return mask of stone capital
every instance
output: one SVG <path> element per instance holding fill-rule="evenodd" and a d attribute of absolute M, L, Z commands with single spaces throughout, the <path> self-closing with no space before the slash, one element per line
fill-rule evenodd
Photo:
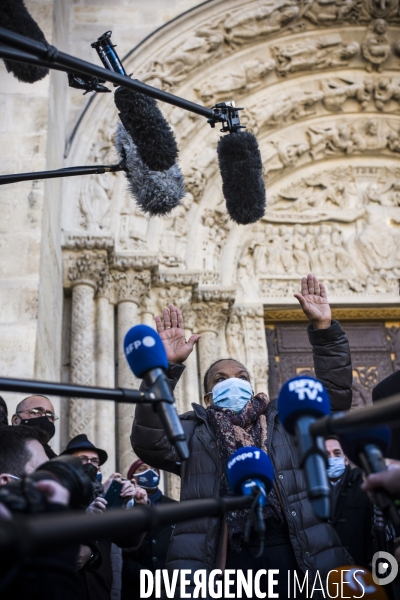
<path fill-rule="evenodd" d="M 64 255 L 65 287 L 73 287 L 79 284 L 84 284 L 92 286 L 96 291 L 100 281 L 106 277 L 108 269 L 107 251 L 104 250 L 100 251 L 92 251 L 72 252 Z"/>
<path fill-rule="evenodd" d="M 131 301 L 135 303 L 139 306 L 145 296 L 147 296 L 149 292 L 151 279 L 151 274 L 149 270 L 135 271 L 130 269 L 123 271 L 112 271 L 111 275 L 114 283 L 114 289 L 116 302 Z"/>
<path fill-rule="evenodd" d="M 207 332 L 212 332 L 219 334 L 224 328 L 230 313 L 230 304 L 227 302 L 204 302 L 200 303 L 192 304 L 189 311 L 194 315 L 194 325 L 193 330 L 197 333 Z M 188 322 L 192 319 L 187 318 L 185 313 L 185 318 Z"/>

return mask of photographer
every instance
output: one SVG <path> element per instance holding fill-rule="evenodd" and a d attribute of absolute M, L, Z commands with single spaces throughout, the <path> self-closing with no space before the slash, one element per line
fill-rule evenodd
<path fill-rule="evenodd" d="M 107 600 L 120 598 L 121 590 L 122 554 L 121 547 L 136 549 L 143 539 L 144 533 L 127 539 L 119 537 L 115 540 L 92 541 L 80 546 L 78 558 L 78 568 L 83 579 L 88 600 Z M 118 473 L 113 473 L 102 486 L 99 480 L 100 468 L 108 460 L 107 451 L 97 447 L 88 439 L 86 434 L 79 434 L 70 440 L 66 448 L 60 456 L 70 455 L 79 459 L 92 482 L 93 493 L 91 502 L 86 509 L 86 513 L 102 513 L 109 507 L 106 498 L 108 491 L 115 481 L 114 487 L 119 493 L 113 494 L 113 499 L 120 508 L 130 508 L 134 503 L 141 504 L 148 504 L 146 491 L 125 479 Z"/>
<path fill-rule="evenodd" d="M 32 475 L 37 467 L 48 461 L 43 448 L 43 434 L 39 429 L 22 426 L 18 427 L 6 426 L 0 428 L 0 497 L 2 518 L 18 518 L 18 511 L 12 510 L 13 502 L 20 510 L 24 502 L 15 502 L 21 492 L 20 479 L 24 478 L 24 492 L 21 498 L 28 503 L 35 500 L 28 510 L 34 511 L 35 507 L 42 512 L 63 512 L 69 510 L 70 491 L 54 479 L 51 474 L 44 471 L 40 474 L 41 480 L 35 481 Z M 4 600 L 19 598 L 29 600 L 83 600 L 82 587 L 75 568 L 78 551 L 78 544 L 63 545 L 55 541 L 54 547 L 45 552 L 22 558 L 15 556 L 3 557 L 0 569 L 0 597 Z"/>

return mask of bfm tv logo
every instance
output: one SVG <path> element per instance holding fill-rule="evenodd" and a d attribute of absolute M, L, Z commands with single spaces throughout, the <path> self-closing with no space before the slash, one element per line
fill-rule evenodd
<path fill-rule="evenodd" d="M 380 551 L 375 553 L 372 560 L 372 575 L 374 583 L 380 585 L 386 585 L 392 583 L 396 577 L 398 573 L 398 564 L 396 560 L 392 555 L 384 551 Z"/>
<path fill-rule="evenodd" d="M 315 400 L 318 402 L 322 402 L 323 400 L 319 394 L 323 392 L 323 387 L 321 383 L 317 381 L 310 379 L 295 379 L 289 382 L 289 392 L 294 392 L 297 394 L 299 401 L 307 399 L 310 400 Z"/>

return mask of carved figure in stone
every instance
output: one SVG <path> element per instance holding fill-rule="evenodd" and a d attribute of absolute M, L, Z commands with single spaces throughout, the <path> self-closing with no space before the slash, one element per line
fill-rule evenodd
<path fill-rule="evenodd" d="M 387 18 L 394 17 L 397 15 L 399 8 L 399 4 L 398 0 L 365 0 L 364 4 L 370 16 L 374 18 Z"/>
<path fill-rule="evenodd" d="M 348 252 L 344 247 L 343 233 L 339 226 L 336 223 L 332 228 L 332 234 L 331 238 L 332 246 L 332 251 L 334 254 L 334 259 L 336 266 L 337 271 L 342 274 L 355 275 L 355 274 L 351 258 Z"/>
<path fill-rule="evenodd" d="M 315 114 L 315 105 L 322 99 L 323 95 L 320 91 L 308 91 L 304 92 L 299 90 L 291 93 L 286 93 L 273 100 L 268 97 L 259 102 L 251 108 L 251 113 L 257 125 L 258 131 L 265 127 L 278 127 L 285 123 L 305 118 Z"/>
<path fill-rule="evenodd" d="M 294 225 L 293 238 L 293 255 L 296 266 L 296 271 L 299 273 L 306 273 L 310 272 L 310 263 L 308 254 L 306 250 L 306 230 L 299 224 Z"/>
<path fill-rule="evenodd" d="M 340 34 L 331 34 L 319 40 L 311 40 L 307 42 L 297 42 L 286 46 L 280 45 L 274 46 L 273 50 L 277 66 L 277 70 L 281 75 L 306 70 L 331 68 L 347 65 L 349 60 L 357 54 L 359 47 L 356 42 L 347 45 L 343 44 Z"/>
<path fill-rule="evenodd" d="M 392 83 L 392 79 L 390 78 L 383 77 L 376 82 L 374 92 L 374 96 L 376 108 L 381 111 L 385 110 L 385 105 L 392 100 L 399 101 L 400 99 L 400 86 L 398 83 L 394 84 Z"/>
<path fill-rule="evenodd" d="M 306 11 L 304 14 L 305 18 L 309 19 L 314 25 L 330 25 L 343 22 L 351 17 L 355 18 L 358 17 L 359 9 L 358 10 L 359 0 L 315 0 L 309 3 Z"/>
<path fill-rule="evenodd" d="M 230 229 L 230 221 L 229 216 L 226 212 L 222 212 L 215 210 L 206 209 L 202 217 L 202 223 L 205 229 L 205 236 L 203 242 L 203 260 L 202 269 L 207 271 L 219 271 L 219 263 L 223 245 L 224 242 Z"/>
<path fill-rule="evenodd" d="M 235 48 L 249 41 L 253 42 L 256 38 L 263 37 L 280 30 L 283 27 L 296 20 L 299 15 L 299 9 L 292 0 L 278 0 L 278 2 L 268 4 L 264 3 L 251 10 L 246 6 L 233 12 L 228 15 L 223 25 L 226 41 L 231 47 Z"/>
<path fill-rule="evenodd" d="M 307 153 L 310 151 L 310 147 L 307 142 L 295 143 L 291 143 L 284 141 L 280 141 L 277 145 L 278 156 L 284 168 L 285 167 L 290 167 L 295 166 L 299 159 L 302 155 Z"/>
<path fill-rule="evenodd" d="M 330 274 L 335 273 L 335 254 L 332 250 L 332 227 L 324 224 L 320 226 L 320 231 L 319 235 L 317 239 L 318 257 L 320 265 L 323 265 L 324 272 Z"/>
<path fill-rule="evenodd" d="M 145 82 L 162 89 L 171 89 L 184 80 L 188 73 L 191 72 L 206 62 L 213 58 L 217 58 L 222 52 L 222 47 L 224 40 L 224 36 L 216 29 L 205 27 L 193 33 L 183 42 L 170 51 L 163 62 L 153 61 L 147 68 L 146 72 L 141 75 L 140 79 Z"/>
<path fill-rule="evenodd" d="M 323 93 L 323 104 L 327 110 L 336 112 L 341 111 L 344 103 L 349 99 L 356 99 L 361 105 L 362 110 L 366 109 L 369 101 L 371 100 L 372 94 L 374 89 L 372 81 L 367 79 L 361 83 L 357 83 L 346 81 L 340 78 L 330 79 L 321 81 L 320 85 Z"/>
<path fill-rule="evenodd" d="M 233 314 L 230 318 L 226 328 L 226 338 L 228 351 L 230 356 L 240 361 L 241 362 L 245 362 L 245 341 L 243 331 L 243 327 L 239 318 L 237 314 Z"/>
<path fill-rule="evenodd" d="M 367 62 L 367 70 L 372 71 L 375 66 L 379 73 L 383 67 L 383 63 L 389 58 L 391 51 L 389 40 L 387 33 L 388 26 L 385 20 L 381 19 L 377 19 L 369 25 L 367 34 L 361 47 L 362 53 Z"/>
<path fill-rule="evenodd" d="M 166 223 L 164 232 L 161 241 L 161 248 L 162 258 L 160 258 L 160 262 L 170 267 L 185 266 L 185 261 L 187 242 L 187 214 L 190 209 L 193 202 L 193 195 L 187 192 L 182 204 L 175 209 Z"/>
<path fill-rule="evenodd" d="M 400 153 L 400 128 L 389 122 L 390 123 L 388 123 L 392 130 L 387 136 L 387 146 L 389 150 L 396 153 Z"/>
<path fill-rule="evenodd" d="M 293 269 L 293 240 L 292 229 L 286 226 L 281 226 L 279 229 L 279 237 L 280 235 L 279 244 L 281 250 L 280 255 L 281 261 L 285 272 L 290 273 Z"/>
<path fill-rule="evenodd" d="M 334 125 L 326 128 L 310 127 L 307 132 L 308 136 L 309 136 L 311 149 L 310 154 L 314 159 L 322 152 L 329 155 L 336 154 L 342 152 L 348 154 L 352 153 L 355 145 L 352 136 L 354 133 L 354 129 L 350 127 L 345 123 L 337 127 Z"/>
<path fill-rule="evenodd" d="M 111 200 L 116 179 L 116 174 L 107 174 L 105 175 L 94 175 L 83 178 L 81 191 L 78 204 L 80 211 L 80 225 L 89 231 L 98 232 L 107 230 L 109 226 L 109 215 Z M 90 162 L 97 164 L 110 164 L 116 162 L 116 153 L 112 142 L 114 134 L 114 126 L 106 130 L 102 129 L 99 132 L 99 137 L 92 147 L 90 153 Z"/>
<path fill-rule="evenodd" d="M 277 63 L 272 59 L 254 59 L 243 63 L 232 72 L 220 75 L 220 73 L 203 82 L 200 87 L 194 88 L 197 93 L 204 102 L 214 102 L 220 99 L 229 99 L 229 95 L 233 93 L 240 93 L 249 92 L 260 86 L 269 73 L 275 69 Z"/>
<path fill-rule="evenodd" d="M 266 247 L 266 254 L 267 272 L 272 273 L 281 270 L 280 249 L 279 245 L 280 243 L 280 238 L 277 229 L 271 225 L 266 231 L 265 241 Z"/>
<path fill-rule="evenodd" d="M 253 251 L 251 248 L 247 248 L 244 253 L 238 264 L 237 276 L 238 282 L 245 293 L 254 288 L 255 281 L 254 268 L 254 264 Z"/>
<path fill-rule="evenodd" d="M 318 239 L 320 228 L 319 226 L 307 226 L 306 241 L 306 247 L 308 256 L 310 262 L 311 272 L 315 273 L 317 272 L 321 272 L 321 268 L 319 260 L 319 252 L 317 252 L 317 245 L 316 240 Z"/>

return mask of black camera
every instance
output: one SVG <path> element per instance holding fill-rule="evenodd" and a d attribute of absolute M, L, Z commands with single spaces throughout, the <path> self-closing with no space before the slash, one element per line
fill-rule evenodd
<path fill-rule="evenodd" d="M 64 455 L 42 464 L 35 472 L 7 485 L 0 487 L 0 501 L 11 511 L 26 514 L 35 514 L 45 512 L 50 508 L 46 497 L 35 486 L 38 481 L 50 479 L 59 483 L 70 492 L 69 506 L 73 509 L 84 509 L 92 502 L 93 492 L 92 484 L 88 475 L 86 474 L 80 459 L 69 455 Z"/>

